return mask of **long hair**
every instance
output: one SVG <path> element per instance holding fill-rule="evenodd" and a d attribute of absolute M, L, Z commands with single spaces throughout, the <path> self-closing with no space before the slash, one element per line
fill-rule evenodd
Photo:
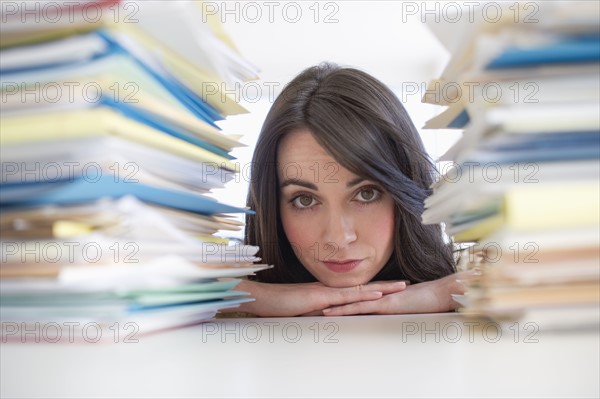
<path fill-rule="evenodd" d="M 308 129 L 320 145 L 341 165 L 356 175 L 380 183 L 395 201 L 394 251 L 390 259 L 373 280 L 409 279 L 412 283 L 433 280 L 453 273 L 455 268 L 450 245 L 444 242 L 440 225 L 422 225 L 421 220 L 425 198 L 429 195 L 435 169 L 411 120 L 397 97 L 381 82 L 364 72 L 351 68 L 343 68 L 327 62 L 305 70 L 289 83 L 278 96 L 267 115 L 257 142 L 252 162 L 250 187 L 246 205 L 257 212 L 246 217 L 245 240 L 247 244 L 259 246 L 261 260 L 275 267 L 256 273 L 255 280 L 273 283 L 295 283 L 316 281 L 315 277 L 306 270 L 295 255 L 282 227 L 279 206 L 279 187 L 276 162 L 279 143 L 285 135 L 297 130 Z"/>

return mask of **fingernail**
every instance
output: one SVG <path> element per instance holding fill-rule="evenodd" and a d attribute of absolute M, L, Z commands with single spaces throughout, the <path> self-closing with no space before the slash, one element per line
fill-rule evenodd
<path fill-rule="evenodd" d="M 327 313 L 331 312 L 332 309 L 330 308 L 326 308 L 328 309 L 324 309 L 323 312 L 323 313 Z"/>
<path fill-rule="evenodd" d="M 383 292 L 379 291 L 372 291 L 373 296 L 375 296 L 379 297 L 383 296 Z"/>

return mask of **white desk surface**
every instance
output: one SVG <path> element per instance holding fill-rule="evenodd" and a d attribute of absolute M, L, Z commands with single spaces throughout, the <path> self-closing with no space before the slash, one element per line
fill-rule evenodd
<path fill-rule="evenodd" d="M 599 331 L 559 333 L 537 332 L 531 327 L 498 332 L 495 325 L 488 326 L 481 320 L 479 327 L 467 323 L 474 321 L 455 314 L 421 315 L 236 319 L 220 319 L 200 325 L 137 338 L 138 343 L 123 343 L 123 336 L 118 343 L 3 343 L 1 347 L 1 397 L 121 397 L 452 397 L 599 397 Z"/>

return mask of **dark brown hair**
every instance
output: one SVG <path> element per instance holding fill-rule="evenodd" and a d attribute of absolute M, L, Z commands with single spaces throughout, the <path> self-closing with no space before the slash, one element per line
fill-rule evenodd
<path fill-rule="evenodd" d="M 308 129 L 317 141 L 341 165 L 358 176 L 377 182 L 383 186 L 395 201 L 395 247 L 392 256 L 374 280 L 408 279 L 413 282 L 434 280 L 453 273 L 455 269 L 450 245 L 444 242 L 440 225 L 422 225 L 421 220 L 425 198 L 429 195 L 435 169 L 412 122 L 403 106 L 390 89 L 367 73 L 351 68 L 343 68 L 333 64 L 325 63 L 304 70 L 283 89 L 268 113 L 257 142 L 252 162 L 250 188 L 246 204 L 257 213 L 246 217 L 245 240 L 247 244 L 260 246 L 259 255 L 264 263 L 273 264 L 274 268 L 257 273 L 255 280 L 274 283 L 295 283 L 316 281 L 315 277 L 306 270 L 295 255 L 282 227 L 279 208 L 279 187 L 276 162 L 279 142 L 285 135 L 298 130 Z"/>

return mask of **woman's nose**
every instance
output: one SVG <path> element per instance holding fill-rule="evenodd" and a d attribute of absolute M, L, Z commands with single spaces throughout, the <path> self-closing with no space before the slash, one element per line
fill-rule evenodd
<path fill-rule="evenodd" d="M 345 247 L 356 240 L 357 236 L 353 218 L 345 212 L 337 210 L 329 212 L 328 216 L 324 221 L 325 224 L 323 237 L 324 241 L 321 245 L 334 245 L 340 249 Z"/>

